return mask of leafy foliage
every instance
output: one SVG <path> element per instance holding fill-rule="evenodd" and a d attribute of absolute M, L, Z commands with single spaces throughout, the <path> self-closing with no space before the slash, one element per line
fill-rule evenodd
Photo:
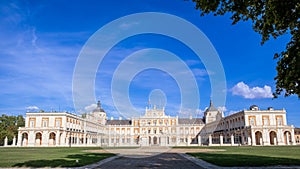
<path fill-rule="evenodd" d="M 299 49 L 300 37 L 299 29 L 300 25 L 300 0 L 254 0 L 256 1 L 248 0 L 216 0 L 212 1 L 206 0 L 192 0 L 197 3 L 195 8 L 201 11 L 201 17 L 212 12 L 215 16 L 227 13 L 232 14 L 231 19 L 233 20 L 232 24 L 235 24 L 240 21 L 252 21 L 254 31 L 255 31 L 262 35 L 261 45 L 271 37 L 275 38 L 288 32 L 291 36 L 290 42 L 287 43 L 285 50 L 275 54 L 273 58 L 278 60 L 276 69 L 277 71 L 277 75 L 274 79 L 276 80 L 276 89 L 274 93 L 275 98 L 279 96 L 283 91 L 285 96 L 289 96 L 296 93 L 300 99 L 300 53 Z"/>
<path fill-rule="evenodd" d="M 14 135 L 16 138 L 18 133 L 18 128 L 21 127 L 25 126 L 25 121 L 23 117 L 24 116 L 18 115 L 20 116 L 8 116 L 4 114 L 2 114 L 2 116 L 0 118 L 0 144 L 1 146 L 4 145 L 4 140 L 7 135 L 8 139 L 8 144 L 12 144 L 13 139 Z"/>

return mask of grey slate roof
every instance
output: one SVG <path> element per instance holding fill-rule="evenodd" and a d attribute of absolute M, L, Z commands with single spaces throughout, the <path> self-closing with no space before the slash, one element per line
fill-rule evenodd
<path fill-rule="evenodd" d="M 193 119 L 187 118 L 179 118 L 178 121 L 179 124 L 204 124 L 204 122 L 202 118 L 191 118 Z"/>
<path fill-rule="evenodd" d="M 213 102 L 212 104 L 212 100 L 210 100 L 210 105 L 208 109 L 207 108 L 206 112 L 209 111 L 218 111 L 218 109 L 214 107 Z"/>
<path fill-rule="evenodd" d="M 99 100 L 97 103 L 97 107 L 92 111 L 95 112 L 105 112 L 104 109 L 101 108 L 101 104 Z"/>
<path fill-rule="evenodd" d="M 107 120 L 106 125 L 131 125 L 131 120 Z"/>

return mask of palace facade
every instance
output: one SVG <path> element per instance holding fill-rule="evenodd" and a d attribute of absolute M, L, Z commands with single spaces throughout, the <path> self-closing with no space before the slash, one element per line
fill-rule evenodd
<path fill-rule="evenodd" d="M 107 119 L 106 113 L 101 107 L 100 101 L 98 101 L 96 109 L 89 113 L 80 116 L 66 112 L 27 112 L 26 115 L 25 127 L 20 127 L 18 131 L 17 146 L 101 146 L 105 147 L 122 146 L 189 146 L 212 145 L 285 145 L 295 145 L 294 131 L 294 127 L 287 125 L 285 110 L 276 110 L 269 108 L 266 110 L 261 110 L 256 106 L 251 106 L 249 110 L 244 110 L 228 116 L 224 117 L 222 112 L 214 107 L 212 101 L 205 112 L 203 118 L 184 118 L 169 116 L 165 114 L 164 108 L 158 108 L 154 106 L 151 108 L 146 108 L 144 116 L 139 117 L 135 117 L 131 119 Z"/>

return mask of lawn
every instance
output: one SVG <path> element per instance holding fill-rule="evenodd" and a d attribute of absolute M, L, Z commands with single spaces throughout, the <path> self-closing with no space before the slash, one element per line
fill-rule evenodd
<path fill-rule="evenodd" d="M 96 150 L 102 148 L 88 147 L 71 147 L 73 148 L 65 147 L 47 147 L 49 148 L 43 147 L 28 148 L 22 147 L 23 148 L 13 147 L 2 147 L 0 150 L 0 167 L 77 167 L 95 163 L 103 159 L 113 156 L 115 154 L 105 153 L 89 153 L 84 150 Z"/>
<path fill-rule="evenodd" d="M 224 166 L 228 167 L 235 166 L 265 166 L 288 165 L 300 165 L 300 146 L 274 146 L 258 147 L 243 146 L 239 147 L 203 147 L 201 148 L 218 149 L 222 149 L 226 151 L 219 151 L 195 153 L 186 153 L 198 158 L 219 166 Z M 197 147 L 200 148 L 202 147 Z"/>

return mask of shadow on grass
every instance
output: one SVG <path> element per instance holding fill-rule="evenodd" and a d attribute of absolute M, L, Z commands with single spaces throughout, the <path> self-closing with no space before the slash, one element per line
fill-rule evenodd
<path fill-rule="evenodd" d="M 186 153 L 188 154 L 198 158 L 219 166 L 229 167 L 238 166 L 236 167 L 243 166 L 247 166 L 251 167 L 258 166 L 273 166 L 284 165 L 288 166 L 295 165 L 300 165 L 300 159 L 289 158 L 273 157 L 251 155 L 239 154 L 230 154 L 210 153 Z"/>
<path fill-rule="evenodd" d="M 18 163 L 13 166 L 14 167 L 52 167 L 50 168 L 57 167 L 78 167 L 88 165 L 94 163 L 95 163 L 101 160 L 109 157 L 114 156 L 114 154 L 104 153 L 84 153 L 86 154 L 69 155 L 66 157 L 62 159 L 42 160 L 33 160 L 27 161 L 23 163 Z M 78 160 L 78 162 L 75 161 Z"/>

